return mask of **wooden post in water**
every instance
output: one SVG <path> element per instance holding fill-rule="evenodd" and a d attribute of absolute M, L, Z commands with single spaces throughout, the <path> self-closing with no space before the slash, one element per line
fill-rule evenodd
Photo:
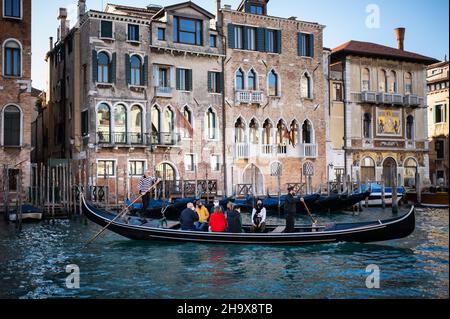
<path fill-rule="evenodd" d="M 386 206 L 385 199 L 385 184 L 384 177 L 382 174 L 381 189 L 381 197 L 382 207 L 384 210 Z"/>
<path fill-rule="evenodd" d="M 16 223 L 18 224 L 18 228 L 20 232 L 22 229 L 22 220 L 23 218 L 22 211 L 22 171 L 20 168 L 18 175 L 17 176 L 17 187 L 18 201 L 18 205 L 16 213 Z"/>
<path fill-rule="evenodd" d="M 118 196 L 119 192 L 118 193 L 119 177 L 119 167 L 116 161 L 115 171 L 116 175 L 115 190 L 115 205 L 117 206 L 119 204 L 119 200 Z"/>
<path fill-rule="evenodd" d="M 4 165 L 3 179 L 4 183 L 4 206 L 5 214 L 6 218 L 9 218 L 9 168 L 7 163 L 6 165 Z"/>
<path fill-rule="evenodd" d="M 415 176 L 416 188 L 417 198 L 417 202 L 420 206 L 421 202 L 421 177 L 419 172 L 416 172 Z"/>
<path fill-rule="evenodd" d="M 365 191 L 368 192 L 369 188 L 369 184 L 367 176 L 365 176 Z M 367 210 L 369 201 L 369 196 L 366 196 L 365 199 L 365 207 Z"/>
<path fill-rule="evenodd" d="M 362 193 L 362 187 L 361 180 L 359 172 L 357 172 L 357 180 L 358 192 L 361 193 Z M 358 203 L 358 209 L 360 213 L 362 210 L 362 201 L 361 201 L 359 202 Z"/>
<path fill-rule="evenodd" d="M 392 207 L 392 213 L 394 214 L 398 214 L 398 209 L 397 198 L 398 200 L 397 191 L 397 177 L 396 175 L 393 179 L 392 192 L 392 204 L 391 209 Z"/>

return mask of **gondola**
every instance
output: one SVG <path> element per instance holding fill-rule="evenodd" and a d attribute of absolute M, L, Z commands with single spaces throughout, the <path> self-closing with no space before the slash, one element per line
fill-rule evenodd
<path fill-rule="evenodd" d="M 345 242 L 353 242 L 364 243 L 384 241 L 403 238 L 411 234 L 415 228 L 415 211 L 414 205 L 408 213 L 400 217 L 381 221 L 338 224 L 332 224 L 325 226 L 316 226 L 300 225 L 296 226 L 295 233 L 283 233 L 284 226 L 268 226 L 265 233 L 249 233 L 249 226 L 243 227 L 244 232 L 239 234 L 186 231 L 180 230 L 180 224 L 175 222 L 166 224 L 159 221 L 135 217 L 128 217 L 126 222 L 121 217 L 109 225 L 108 230 L 130 239 L 137 240 L 145 240 L 179 242 L 210 243 L 221 244 L 247 244 L 270 245 L 306 245 Z M 82 197 L 82 203 L 83 213 L 93 222 L 103 227 L 113 221 L 116 215 L 96 208 Z"/>
<path fill-rule="evenodd" d="M 362 201 L 370 196 L 370 191 L 366 191 L 368 192 L 349 194 L 339 194 L 321 197 L 312 205 L 312 209 L 316 212 L 340 212 L 350 208 L 358 203 Z"/>

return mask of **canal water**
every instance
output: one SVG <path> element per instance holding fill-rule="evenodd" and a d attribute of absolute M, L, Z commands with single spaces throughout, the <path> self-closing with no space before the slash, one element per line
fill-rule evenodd
<path fill-rule="evenodd" d="M 274 247 L 137 242 L 128 240 L 107 231 L 88 248 L 84 248 L 84 243 L 101 229 L 89 221 L 86 226 L 81 218 L 76 218 L 70 221 L 57 221 L 53 223 L 25 224 L 21 233 L 17 233 L 14 225 L 0 221 L 0 298 L 21 298 L 30 299 L 53 298 L 167 298 L 171 299 L 210 298 L 274 298 L 449 298 L 449 221 L 448 210 L 417 210 L 417 228 L 411 236 L 405 239 L 375 244 L 332 244 L 304 247 Z M 390 210 L 371 209 L 354 216 L 350 213 L 318 217 L 321 223 L 366 221 L 392 217 Z M 80 289 L 70 289 L 66 287 L 67 265 L 78 265 L 80 272 Z M 380 288 L 368 289 L 366 285 L 366 277 L 372 273 L 365 271 L 369 265 L 378 265 L 380 273 Z M 285 222 L 277 217 L 271 217 L 270 223 Z M 308 220 L 301 216 L 297 222 L 304 223 Z"/>

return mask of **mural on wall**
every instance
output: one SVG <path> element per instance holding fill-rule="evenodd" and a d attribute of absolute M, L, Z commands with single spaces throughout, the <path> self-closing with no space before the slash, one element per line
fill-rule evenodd
<path fill-rule="evenodd" d="M 377 129 L 377 135 L 386 136 L 401 136 L 401 129 L 402 125 L 401 118 L 401 110 L 377 109 L 377 124 L 376 122 Z"/>

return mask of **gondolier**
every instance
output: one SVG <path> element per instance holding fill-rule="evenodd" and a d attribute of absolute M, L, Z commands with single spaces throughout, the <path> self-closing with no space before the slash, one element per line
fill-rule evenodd
<path fill-rule="evenodd" d="M 294 187 L 289 187 L 288 190 L 288 194 L 285 201 L 284 208 L 285 213 L 286 217 L 286 225 L 285 232 L 287 233 L 291 233 L 295 232 L 295 220 L 296 208 L 296 204 L 294 196 L 295 192 Z"/>
<path fill-rule="evenodd" d="M 143 176 L 140 180 L 138 184 L 138 191 L 141 196 L 142 194 L 142 206 L 141 213 L 144 214 L 148 208 L 150 200 L 150 193 L 149 191 L 151 187 L 154 183 L 155 182 L 155 178 L 151 176 L 151 171 L 147 170 L 146 169 Z"/>

